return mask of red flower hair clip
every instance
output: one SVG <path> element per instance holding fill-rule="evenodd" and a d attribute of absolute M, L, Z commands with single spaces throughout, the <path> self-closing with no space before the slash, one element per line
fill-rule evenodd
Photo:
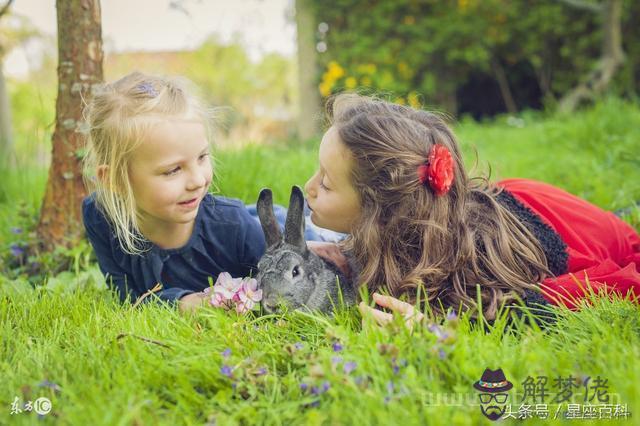
<path fill-rule="evenodd" d="M 427 163 L 418 167 L 418 173 L 419 179 L 422 184 L 428 183 L 438 197 L 445 194 L 450 190 L 452 185 L 454 176 L 454 163 L 451 154 L 447 148 L 440 144 L 435 144 L 430 151 L 427 159 Z"/>

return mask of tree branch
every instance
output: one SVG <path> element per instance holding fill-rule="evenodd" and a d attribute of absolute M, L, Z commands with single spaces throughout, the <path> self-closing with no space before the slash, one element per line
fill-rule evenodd
<path fill-rule="evenodd" d="M 0 17 L 1 17 L 6 13 L 7 13 L 10 7 L 13 2 L 13 0 L 9 0 L 0 10 Z"/>

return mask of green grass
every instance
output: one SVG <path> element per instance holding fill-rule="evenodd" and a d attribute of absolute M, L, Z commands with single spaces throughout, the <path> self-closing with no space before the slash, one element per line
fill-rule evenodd
<path fill-rule="evenodd" d="M 153 304 L 134 310 L 123 308 L 105 288 L 85 245 L 71 253 L 73 270 L 51 277 L 32 290 L 23 278 L 12 280 L 0 276 L 0 424 L 201 424 L 205 423 L 330 424 L 490 424 L 481 414 L 472 385 L 486 368 L 502 368 L 514 387 L 510 397 L 515 411 L 519 406 L 526 377 L 548 376 L 549 406 L 552 418 L 557 405 L 549 400 L 556 395 L 552 380 L 560 376 L 606 378 L 612 402 L 626 404 L 633 417 L 618 424 L 633 424 L 640 413 L 640 373 L 636 360 L 640 358 L 640 308 L 630 302 L 601 300 L 577 313 L 560 311 L 560 321 L 545 331 L 519 324 L 507 328 L 503 319 L 485 330 L 464 317 L 440 325 L 450 337 L 440 338 L 426 327 L 411 334 L 397 324 L 385 329 L 362 324 L 356 312 L 342 312 L 335 319 L 292 312 L 283 316 L 243 317 L 216 310 L 204 310 L 186 317 L 167 307 Z M 481 170 L 491 163 L 493 179 L 515 176 L 535 178 L 555 184 L 608 209 L 622 208 L 640 199 L 640 107 L 611 98 L 584 112 L 562 117 L 528 113 L 515 119 L 502 118 L 488 123 L 461 122 L 456 128 L 469 165 L 474 161 L 473 146 L 478 149 Z M 217 152 L 218 191 L 253 204 L 261 187 L 273 187 L 276 201 L 285 205 L 292 184 L 303 185 L 316 166 L 317 141 L 308 144 L 228 150 Z M 23 153 L 16 168 L 0 168 L 0 254 L 6 256 L 9 244 L 22 238 L 9 230 L 13 226 L 28 226 L 35 219 L 46 181 L 46 168 L 32 164 Z M 51 398 L 54 410 L 40 421 L 35 414 L 9 415 L 14 397 L 24 402 L 42 396 Z M 301 389 L 301 383 L 321 387 L 326 382 L 329 389 L 317 397 Z M 356 362 L 355 371 L 344 373 L 345 362 Z M 565 420 L 565 424 L 591 424 L 595 421 Z M 221 373 L 222 365 L 232 368 L 232 378 Z M 584 387 L 572 402 L 583 403 Z M 555 421 L 534 419 L 531 424 L 549 424 Z M 334 352 L 333 343 L 341 343 L 342 351 Z M 41 386 L 45 379 L 60 387 Z"/>

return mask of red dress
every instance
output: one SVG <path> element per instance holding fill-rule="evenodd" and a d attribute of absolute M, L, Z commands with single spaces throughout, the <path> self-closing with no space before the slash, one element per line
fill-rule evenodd
<path fill-rule="evenodd" d="M 565 191 L 545 183 L 524 179 L 507 179 L 496 183 L 508 191 L 518 200 L 534 212 L 560 236 L 567 246 L 568 261 L 566 274 L 545 279 L 541 284 L 542 294 L 547 301 L 557 305 L 562 304 L 572 309 L 576 309 L 576 302 L 587 294 L 586 285 L 587 280 L 594 292 L 615 293 L 640 301 L 640 236 L 633 228 L 610 212 L 605 211 L 596 206 Z"/>

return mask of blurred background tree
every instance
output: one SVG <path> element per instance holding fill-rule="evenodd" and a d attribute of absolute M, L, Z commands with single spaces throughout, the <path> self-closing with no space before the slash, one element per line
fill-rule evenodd
<path fill-rule="evenodd" d="M 590 73 L 598 73 L 603 59 L 607 24 L 612 25 L 610 10 L 618 11 L 619 45 L 629 59 L 622 63 L 621 51 L 611 52 L 617 62 L 610 77 L 597 94 L 612 92 L 622 96 L 635 97 L 639 80 L 637 51 L 640 40 L 636 18 L 640 12 L 640 2 L 607 0 L 601 2 L 574 0 L 511 1 L 507 0 L 460 0 L 454 1 L 414 0 L 380 1 L 338 0 L 326 1 L 314 0 L 314 10 L 319 23 L 317 34 L 321 72 L 318 78 L 318 88 L 324 97 L 336 92 L 363 88 L 390 93 L 397 102 L 418 106 L 422 104 L 443 109 L 454 114 L 470 114 L 477 118 L 526 109 L 552 108 L 581 83 L 580 76 L 588 76 L 582 83 L 589 84 Z M 594 96 L 579 98 L 569 110 Z"/>
<path fill-rule="evenodd" d="M 619 8 L 619 54 L 609 78 L 594 97 L 609 94 L 636 100 L 640 75 L 640 26 L 635 17 L 640 16 L 640 2 L 628 0 L 554 0 L 525 1 L 495 0 L 464 0 L 446 1 L 424 0 L 367 1 L 359 0 L 297 0 L 289 21 L 298 25 L 298 57 L 273 53 L 252 58 L 240 33 L 235 39 L 225 40 L 214 34 L 192 50 L 107 52 L 104 61 L 105 80 L 113 80 L 135 69 L 151 73 L 184 75 L 195 83 L 205 100 L 220 111 L 218 143 L 239 145 L 303 139 L 318 133 L 322 102 L 327 96 L 345 90 L 381 93 L 396 102 L 445 110 L 457 116 L 468 115 L 478 119 L 530 109 L 556 110 L 561 102 L 601 73 L 606 43 L 606 6 L 618 4 Z M 53 130 L 55 93 L 55 41 L 33 33 L 27 20 L 9 28 L 7 17 L 0 19 L 0 34 L 10 33 L 8 48 L 26 37 L 40 38 L 47 46 L 42 60 L 25 78 L 8 80 L 15 140 L 22 146 L 21 154 L 48 164 L 51 150 L 47 143 Z M 594 96 L 581 96 L 571 109 L 591 100 Z M 173 2 L 188 12 L 194 6 L 188 2 Z"/>
<path fill-rule="evenodd" d="M 55 128 L 52 138 L 52 158 L 37 230 L 38 236 L 44 249 L 51 251 L 57 247 L 71 247 L 77 244 L 84 235 L 81 214 L 82 201 L 86 194 L 81 169 L 81 163 L 84 153 L 85 138 L 88 133 L 88 127 L 84 119 L 82 100 L 88 98 L 97 85 L 103 82 L 103 58 L 100 5 L 99 0 L 86 0 L 81 3 L 64 0 L 58 0 L 56 4 L 58 28 L 58 88 L 56 101 Z"/>

